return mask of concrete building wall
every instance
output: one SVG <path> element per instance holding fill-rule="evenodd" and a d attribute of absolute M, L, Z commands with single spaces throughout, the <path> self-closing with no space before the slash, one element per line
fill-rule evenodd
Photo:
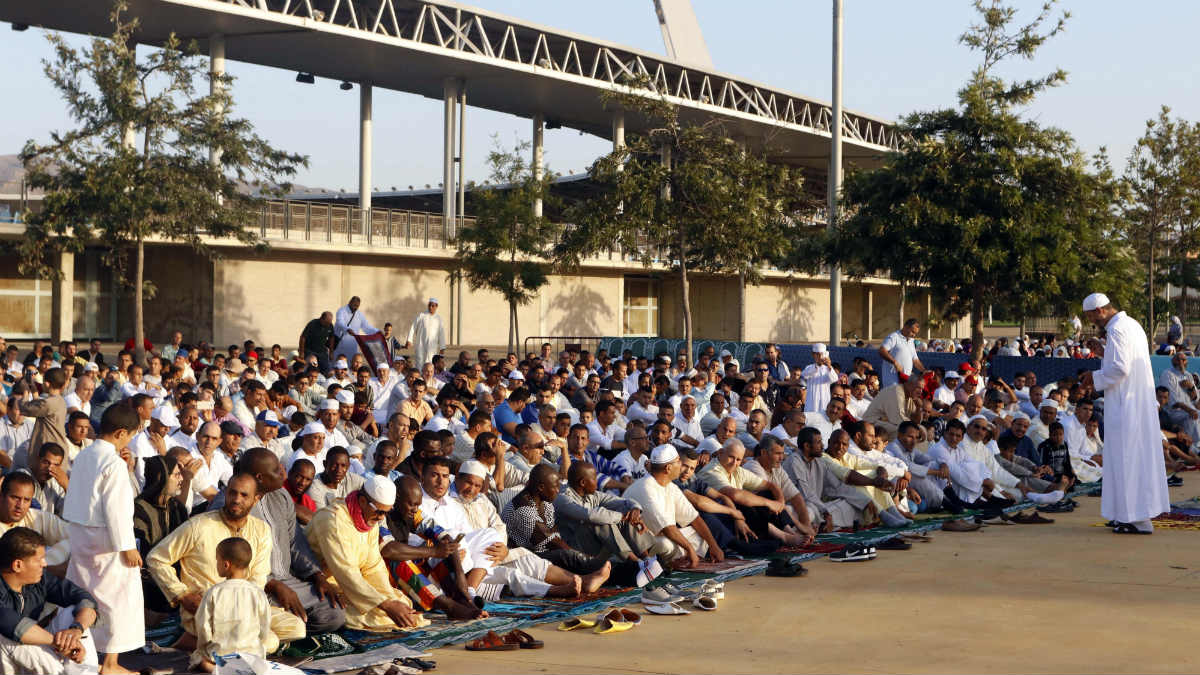
<path fill-rule="evenodd" d="M 829 311 L 828 283 L 788 278 L 779 280 L 765 280 L 759 285 L 748 285 L 746 291 L 746 337 L 748 341 L 797 342 L 824 341 L 828 339 Z"/>

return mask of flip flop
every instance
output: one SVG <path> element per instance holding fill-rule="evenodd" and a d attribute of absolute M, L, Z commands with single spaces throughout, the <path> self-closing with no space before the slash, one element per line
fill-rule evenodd
<path fill-rule="evenodd" d="M 522 649 L 540 649 L 544 647 L 544 641 L 538 640 L 534 638 L 529 634 L 519 629 L 515 629 L 504 635 L 503 640 L 507 643 L 512 644 L 516 644 Z"/>
<path fill-rule="evenodd" d="M 465 649 L 471 651 L 506 651 L 518 649 L 518 645 L 513 643 L 508 643 L 500 636 L 493 631 L 489 631 L 484 637 L 472 641 L 465 645 Z"/>
<path fill-rule="evenodd" d="M 596 624 L 596 622 L 591 620 L 575 617 L 566 620 L 560 623 L 556 630 L 563 631 L 571 631 L 582 628 L 593 628 Z"/>
<path fill-rule="evenodd" d="M 717 601 L 704 595 L 693 600 L 692 604 L 697 608 L 706 611 L 717 611 Z"/>
<path fill-rule="evenodd" d="M 601 622 L 595 625 L 594 632 L 598 634 L 603 634 L 630 631 L 635 624 L 623 621 L 613 621 L 605 617 Z"/>
<path fill-rule="evenodd" d="M 692 613 L 675 603 L 667 603 L 665 604 L 656 604 L 644 605 L 645 610 L 649 613 L 660 615 L 684 615 Z"/>

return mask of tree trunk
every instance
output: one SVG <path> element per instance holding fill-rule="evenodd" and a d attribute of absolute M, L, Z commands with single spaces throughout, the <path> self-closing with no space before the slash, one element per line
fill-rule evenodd
<path fill-rule="evenodd" d="M 683 315 L 683 328 L 687 363 L 683 367 L 686 372 L 694 361 L 692 357 L 692 317 L 690 303 L 690 288 L 686 263 L 684 257 L 685 248 L 682 233 L 681 235 L 679 259 L 682 300 L 681 304 Z"/>
<path fill-rule="evenodd" d="M 521 347 L 519 329 L 519 320 L 518 307 L 516 302 L 512 302 L 510 307 L 511 315 L 511 321 L 513 328 L 513 349 L 509 350 L 520 355 L 520 349 Z"/>
<path fill-rule="evenodd" d="M 901 281 L 899 292 L 899 307 L 898 309 L 899 313 L 897 325 L 902 327 L 906 319 L 904 308 L 906 300 L 906 295 L 907 287 L 906 282 Z"/>
<path fill-rule="evenodd" d="M 739 281 L 739 311 L 738 340 L 744 343 L 747 339 L 746 334 L 746 287 L 745 272 L 739 272 L 738 283 Z"/>
<path fill-rule="evenodd" d="M 135 270 L 134 307 L 134 363 L 143 365 L 147 364 L 144 344 L 144 242 L 140 237 L 137 242 Z"/>
<path fill-rule="evenodd" d="M 510 311 L 509 316 L 509 324 L 507 348 L 508 352 L 516 353 L 514 346 L 514 329 L 515 331 L 514 318 L 513 303 L 509 300 L 509 307 Z"/>
<path fill-rule="evenodd" d="M 972 346 L 971 355 L 972 359 L 978 362 L 982 365 L 982 357 L 984 349 L 983 341 L 984 325 L 984 300 L 979 293 L 976 293 L 972 299 L 971 320 L 972 329 L 971 334 Z"/>
<path fill-rule="evenodd" d="M 1154 280 L 1155 258 L 1154 234 L 1153 232 L 1149 243 L 1148 288 L 1149 293 L 1148 322 L 1148 328 L 1149 340 L 1151 344 L 1152 352 L 1156 333 L 1155 312 L 1155 287 Z"/>

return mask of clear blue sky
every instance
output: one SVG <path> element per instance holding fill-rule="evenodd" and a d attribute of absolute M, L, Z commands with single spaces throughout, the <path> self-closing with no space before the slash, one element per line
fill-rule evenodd
<path fill-rule="evenodd" d="M 1042 49 L 1036 62 L 1009 66 L 1007 74 L 1038 75 L 1060 66 L 1069 72 L 1068 84 L 1043 96 L 1028 112 L 1043 122 L 1068 129 L 1086 151 L 1106 146 L 1120 169 L 1132 144 L 1163 103 L 1181 117 L 1200 120 L 1200 91 L 1194 86 L 1196 29 L 1200 24 L 1200 1 L 1068 0 L 1061 5 L 1073 14 L 1065 33 Z M 977 60 L 956 38 L 975 17 L 968 0 L 897 2 L 890 0 L 845 0 L 845 106 L 890 120 L 912 111 L 950 105 Z M 756 0 L 734 4 L 725 0 L 692 0 L 717 69 L 821 100 L 830 99 L 831 7 L 829 0 Z M 334 81 L 319 80 L 315 86 L 294 83 L 294 73 L 230 62 L 237 114 L 249 118 L 263 135 L 282 148 L 310 155 L 312 164 L 296 181 L 301 184 L 356 190 L 358 92 L 341 92 Z M 412 95 L 375 90 L 375 184 L 380 188 L 434 185 L 440 180 L 440 102 Z M 0 28 L 0 58 L 5 105 L 0 107 L 0 154 L 16 153 L 28 138 L 44 139 L 50 130 L 69 125 L 61 103 L 41 73 L 40 60 L 50 55 L 41 31 L 14 32 Z M 664 51 L 651 0 L 607 0 L 600 2 L 549 0 L 475 0 L 471 5 L 657 53 Z M 485 179 L 482 159 L 496 134 L 508 146 L 529 137 L 530 121 L 468 107 L 467 179 Z M 606 142 L 567 129 L 546 133 L 546 159 L 554 171 L 580 171 L 608 147 Z M 1042 3 L 1017 0 L 1025 18 Z"/>

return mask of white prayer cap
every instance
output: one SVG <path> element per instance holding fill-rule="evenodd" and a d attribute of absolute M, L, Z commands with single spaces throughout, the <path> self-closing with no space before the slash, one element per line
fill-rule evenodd
<path fill-rule="evenodd" d="M 86 372 L 98 372 L 99 368 L 98 364 L 92 361 L 88 361 L 84 366 L 83 370 Z"/>
<path fill-rule="evenodd" d="M 991 423 L 984 415 L 980 414 L 976 414 L 968 419 L 967 423 L 968 425 L 978 420 L 982 420 L 986 424 L 991 425 Z"/>
<path fill-rule="evenodd" d="M 658 358 L 668 364 L 672 363 L 672 359 L 668 356 L 665 355 Z"/>
<path fill-rule="evenodd" d="M 945 373 L 943 379 L 961 379 L 961 378 L 957 371 L 951 370 Z"/>
<path fill-rule="evenodd" d="M 438 298 L 430 297 L 427 304 L 439 304 L 439 303 L 437 299 Z"/>
<path fill-rule="evenodd" d="M 381 363 L 375 368 L 379 371 L 390 371 L 390 367 L 386 362 L 385 363 Z"/>
<path fill-rule="evenodd" d="M 812 345 L 811 350 L 814 354 L 826 353 L 827 350 L 825 344 L 821 343 L 816 343 Z"/>
<path fill-rule="evenodd" d="M 1019 420 L 1030 420 L 1029 416 L 1023 412 L 1018 411 L 1011 413 L 1011 416 L 1014 421 Z"/>
<path fill-rule="evenodd" d="M 336 399 L 339 404 L 346 405 L 354 405 L 354 395 L 347 390 L 343 389 L 336 393 Z"/>
<path fill-rule="evenodd" d="M 339 410 L 339 404 L 337 400 L 327 398 L 322 401 L 317 409 L 321 411 L 330 410 Z"/>
<path fill-rule="evenodd" d="M 157 421 L 166 426 L 172 428 L 180 426 L 177 416 L 173 408 L 167 405 L 160 405 L 153 410 L 152 415 L 152 419 Z"/>
<path fill-rule="evenodd" d="M 1107 305 L 1111 304 L 1106 295 L 1102 293 L 1093 293 L 1085 298 L 1083 301 L 1083 311 L 1090 311 L 1098 309 Z"/>
<path fill-rule="evenodd" d="M 348 369 L 348 361 L 344 358 L 338 358 L 334 365 L 334 369 Z"/>
<path fill-rule="evenodd" d="M 458 473 L 461 475 L 465 474 L 485 479 L 488 474 L 486 467 L 480 462 L 476 460 L 468 460 L 460 465 Z"/>
<path fill-rule="evenodd" d="M 650 459 L 650 463 L 661 465 L 666 464 L 678 458 L 678 451 L 673 445 L 667 444 L 656 446 L 651 452 Z"/>
<path fill-rule="evenodd" d="M 370 499 L 377 504 L 385 506 L 390 506 L 394 505 L 396 497 L 396 488 L 393 482 L 386 477 L 379 475 L 374 475 L 364 483 L 363 490 Z"/>
<path fill-rule="evenodd" d="M 720 353 L 720 358 L 730 357 L 732 356 L 732 352 L 727 349 L 723 349 Z"/>
<path fill-rule="evenodd" d="M 1048 397 L 1043 400 L 1039 406 L 1039 409 L 1049 407 L 1053 408 L 1058 411 L 1059 407 L 1058 404 L 1053 398 Z"/>
<path fill-rule="evenodd" d="M 1081 348 L 1081 355 L 1084 356 L 1088 356 L 1091 354 L 1091 350 L 1088 348 L 1085 347 Z"/>
<path fill-rule="evenodd" d="M 317 434 L 325 435 L 326 431 L 324 425 L 319 422 L 310 422 L 296 435 L 301 438 L 307 436 Z"/>
<path fill-rule="evenodd" d="M 515 369 L 508 374 L 507 379 L 511 381 L 524 381 L 525 377 L 520 370 L 515 370 Z"/>

